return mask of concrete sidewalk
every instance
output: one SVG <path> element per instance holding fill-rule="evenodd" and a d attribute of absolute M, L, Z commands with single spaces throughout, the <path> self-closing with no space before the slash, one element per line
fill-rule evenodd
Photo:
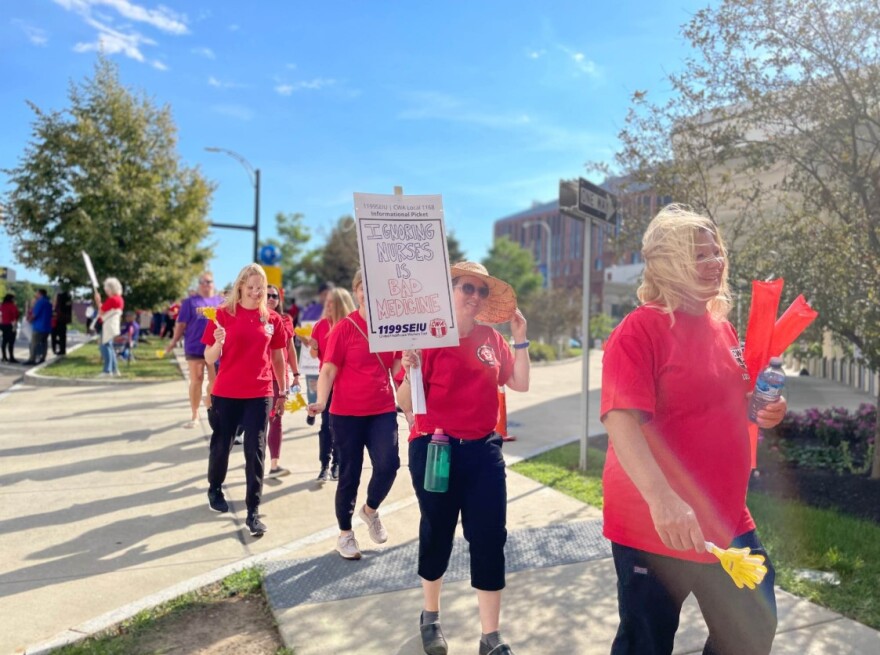
<path fill-rule="evenodd" d="M 406 447 L 401 443 L 402 467 L 382 513 L 391 538 L 382 548 L 374 547 L 358 521 L 355 528 L 365 557 L 359 562 L 342 561 L 335 553 L 334 483 L 315 483 L 318 467 L 316 429 L 306 425 L 303 412 L 286 416 L 282 462 L 293 474 L 265 483 L 262 511 L 270 532 L 256 541 L 245 530 L 243 457 L 234 450 L 226 488 L 232 511 L 222 516 L 209 512 L 205 498 L 208 422 L 193 430 L 182 428 L 189 415 L 184 381 L 157 384 L 62 387 L 19 385 L 0 397 L 2 471 L 0 477 L 0 548 L 5 556 L 0 566 L 0 652 L 36 653 L 108 626 L 143 609 L 258 562 L 267 566 L 267 589 L 284 638 L 298 655 L 334 653 L 421 654 L 417 628 L 421 593 L 411 560 L 417 537 L 418 510 L 406 466 Z M 613 567 L 603 540 L 595 540 L 600 512 L 510 471 L 509 488 L 510 572 L 504 598 L 503 632 L 519 653 L 607 653 L 617 625 Z M 507 394 L 510 430 L 519 440 L 505 444 L 506 457 L 512 462 L 578 437 L 581 361 L 534 367 L 531 393 Z M 880 653 L 880 634 L 780 591 L 780 627 L 774 654 Z M 467 580 L 467 555 L 462 552 L 444 592 L 443 621 L 451 652 L 475 652 L 479 633 L 475 596 Z M 696 606 L 688 605 L 676 645 L 677 653 L 699 652 L 706 632 Z M 791 378 L 790 395 L 812 401 L 825 393 L 814 379 Z M 602 433 L 598 418 L 599 357 L 591 361 L 591 432 Z M 846 402 L 853 406 L 869 398 L 844 392 Z"/>

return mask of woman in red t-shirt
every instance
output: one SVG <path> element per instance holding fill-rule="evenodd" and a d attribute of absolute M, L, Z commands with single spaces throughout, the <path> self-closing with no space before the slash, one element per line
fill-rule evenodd
<path fill-rule="evenodd" d="M 4 296 L 2 304 L 0 304 L 0 330 L 2 330 L 2 362 L 18 363 L 18 360 L 14 356 L 14 345 L 17 331 L 16 327 L 20 317 L 20 313 L 15 302 L 15 294 L 8 293 Z"/>
<path fill-rule="evenodd" d="M 671 653 L 683 600 L 693 592 L 710 630 L 704 652 L 769 654 L 777 625 L 773 565 L 766 559 L 767 574 L 757 589 L 736 589 L 706 547 L 707 538 L 721 548 L 742 547 L 766 556 L 745 501 L 752 467 L 747 422 L 748 393 L 751 385 L 735 330 L 726 319 L 730 306 L 726 249 L 717 226 L 709 219 L 674 204 L 662 209 L 649 225 L 643 238 L 644 276 L 637 293 L 642 304 L 621 321 L 605 344 L 600 415 L 610 437 L 603 478 L 605 536 L 610 540 L 618 578 L 619 629 L 611 650 L 612 654 Z M 787 408 L 783 398 L 760 412 L 758 426 L 769 429 L 780 422 Z"/>
<path fill-rule="evenodd" d="M 441 587 L 451 554 L 459 513 L 471 558 L 471 583 L 477 593 L 482 634 L 479 645 L 479 654 L 505 655 L 514 653 L 499 635 L 501 592 L 505 585 L 506 506 L 507 502 L 505 463 L 502 454 L 502 437 L 493 431 L 499 418 L 498 387 L 502 385 L 523 393 L 529 389 L 530 373 L 526 320 L 517 307 L 515 292 L 510 285 L 488 274 L 484 265 L 465 261 L 451 267 L 454 309 L 460 337 L 459 346 L 405 352 L 403 363 L 407 370 L 397 396 L 401 409 L 411 410 L 410 369 L 420 366 L 424 384 L 426 413 L 417 415 L 409 443 L 409 467 L 421 514 L 418 571 L 422 583 L 424 608 L 420 618 L 420 633 L 425 652 L 446 653 L 446 641 L 441 631 L 439 616 Z M 424 482 L 428 445 L 437 429 L 449 436 L 450 452 L 449 489 L 443 493 L 425 491 Z M 514 350 L 495 329 L 477 322 L 496 324 L 510 321 Z"/>
<path fill-rule="evenodd" d="M 371 539 L 376 543 L 387 542 L 387 533 L 379 517 L 378 508 L 391 489 L 400 465 L 395 397 L 389 374 L 398 372 L 400 365 L 400 352 L 373 353 L 369 351 L 362 275 L 359 270 L 354 277 L 352 285 L 359 308 L 338 322 L 330 332 L 319 376 L 316 402 L 309 406 L 311 416 L 324 410 L 333 391 L 330 413 L 331 428 L 339 454 L 340 474 L 335 500 L 336 516 L 340 531 L 336 549 L 345 559 L 360 559 L 361 553 L 352 529 L 352 521 L 362 469 L 364 448 L 368 451 L 373 467 L 365 503 L 357 514 L 367 524 Z"/>
<path fill-rule="evenodd" d="M 224 512 L 229 510 L 222 489 L 227 472 L 231 447 L 237 426 L 243 427 L 246 483 L 247 528 L 252 536 L 261 536 L 267 529 L 258 516 L 263 484 L 267 421 L 273 405 L 276 414 L 283 414 L 285 398 L 289 395 L 286 379 L 283 351 L 287 346 L 288 340 L 281 317 L 267 308 L 267 279 L 261 266 L 251 263 L 240 271 L 231 291 L 217 310 L 215 322 L 208 323 L 202 337 L 207 365 L 213 366 L 222 355 L 222 362 L 212 392 L 212 403 L 214 418 L 208 463 L 209 505 L 213 511 Z M 277 399 L 273 397 L 273 373 L 276 380 L 285 381 Z"/>
<path fill-rule="evenodd" d="M 121 319 L 124 308 L 124 301 L 122 295 L 122 285 L 116 277 L 108 277 L 104 283 L 104 290 L 108 297 L 102 302 L 97 288 L 94 292 L 95 303 L 100 307 L 99 319 L 102 323 L 99 349 L 102 355 L 103 369 L 100 376 L 120 376 L 117 359 L 113 344 L 114 338 L 119 335 L 121 328 Z"/>
<path fill-rule="evenodd" d="M 290 315 L 284 312 L 283 292 L 277 287 L 273 285 L 268 285 L 267 292 L 267 308 L 279 314 L 284 326 L 286 337 L 286 347 L 282 350 L 285 361 L 285 378 L 280 385 L 277 379 L 273 376 L 273 397 L 275 401 L 282 397 L 280 391 L 285 388 L 289 388 L 293 394 L 299 391 L 299 377 L 298 362 L 294 342 L 293 320 Z M 266 476 L 268 478 L 275 478 L 289 475 L 290 471 L 279 464 L 282 436 L 282 414 L 270 412 L 268 439 L 268 446 L 270 454 L 270 469 Z M 287 380 L 288 369 L 292 371 L 293 384 L 289 384 Z"/>
<path fill-rule="evenodd" d="M 323 360 L 323 354 L 326 350 L 328 337 L 331 329 L 339 322 L 355 310 L 354 302 L 350 294 L 346 289 L 335 287 L 327 291 L 322 317 L 313 327 L 311 338 L 307 341 L 311 356 L 319 360 L 319 370 Z M 320 483 L 328 480 L 337 481 L 339 474 L 339 461 L 338 450 L 334 444 L 329 413 L 332 402 L 332 389 L 321 415 L 321 426 L 319 432 L 319 459 L 321 466 L 317 479 Z"/>

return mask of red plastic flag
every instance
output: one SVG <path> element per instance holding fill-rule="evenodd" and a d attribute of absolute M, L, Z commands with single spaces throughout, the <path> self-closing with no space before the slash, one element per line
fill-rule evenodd
<path fill-rule="evenodd" d="M 784 284 L 782 277 L 769 282 L 753 281 L 751 305 L 745 341 L 745 348 L 744 357 L 753 387 L 760 372 L 769 362 L 771 343 L 773 338 L 778 306 Z"/>
<path fill-rule="evenodd" d="M 787 347 L 791 345 L 810 324 L 817 318 L 818 314 L 809 304 L 801 293 L 776 322 L 769 350 L 769 357 L 781 356 Z"/>

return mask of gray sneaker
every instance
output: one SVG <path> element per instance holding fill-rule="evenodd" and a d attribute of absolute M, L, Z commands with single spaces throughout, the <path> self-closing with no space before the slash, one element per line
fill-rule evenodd
<path fill-rule="evenodd" d="M 367 514 L 366 509 L 366 505 L 363 505 L 359 511 L 358 515 L 368 527 L 369 535 L 373 542 L 380 544 L 385 543 L 388 538 L 387 532 L 382 523 L 378 511 L 371 515 Z"/>
<path fill-rule="evenodd" d="M 336 548 L 337 552 L 344 558 L 357 560 L 362 557 L 358 544 L 353 532 L 342 533 L 338 538 Z"/>

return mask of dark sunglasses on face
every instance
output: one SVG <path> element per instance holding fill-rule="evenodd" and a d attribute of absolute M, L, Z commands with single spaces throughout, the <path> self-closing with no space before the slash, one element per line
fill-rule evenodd
<path fill-rule="evenodd" d="M 279 294 L 276 294 L 268 293 L 267 296 L 268 299 L 277 299 L 279 298 Z"/>
<path fill-rule="evenodd" d="M 464 283 L 456 286 L 461 289 L 462 293 L 467 296 L 471 296 L 476 292 L 480 298 L 485 299 L 489 296 L 490 291 L 487 285 L 478 287 L 470 283 Z"/>

